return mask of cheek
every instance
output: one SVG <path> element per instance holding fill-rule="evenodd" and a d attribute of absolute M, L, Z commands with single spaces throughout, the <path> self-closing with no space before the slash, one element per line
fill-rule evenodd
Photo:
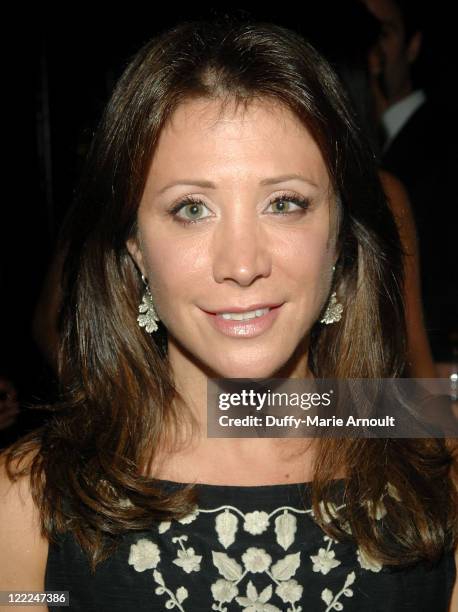
<path fill-rule="evenodd" d="M 307 287 L 309 293 L 315 289 L 318 294 L 328 290 L 330 276 L 334 259 L 334 246 L 328 239 L 328 231 L 306 231 L 291 235 L 289 241 L 285 242 L 281 251 L 278 255 L 279 264 L 284 273 L 293 281 L 303 287 Z"/>
<path fill-rule="evenodd" d="M 171 240 L 169 236 L 163 236 L 156 234 L 152 236 L 144 235 L 142 251 L 150 289 L 155 303 L 160 311 L 162 305 L 166 306 L 174 296 L 186 294 L 187 288 L 196 284 L 196 277 L 200 272 L 202 265 L 201 255 L 202 251 L 200 244 L 195 241 L 185 240 L 184 243 L 176 240 Z"/>

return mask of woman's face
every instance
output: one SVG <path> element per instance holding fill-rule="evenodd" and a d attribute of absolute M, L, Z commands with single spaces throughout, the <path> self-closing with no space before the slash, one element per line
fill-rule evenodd
<path fill-rule="evenodd" d="M 171 364 L 187 364 L 222 378 L 271 378 L 298 353 L 305 377 L 308 333 L 328 298 L 336 255 L 333 224 L 335 202 L 327 169 L 318 147 L 303 124 L 286 108 L 267 102 L 254 102 L 246 109 L 232 107 L 220 114 L 220 102 L 200 99 L 183 103 L 176 111 L 160 136 L 138 212 L 138 235 L 128 242 L 129 251 L 148 281 L 158 315 L 168 330 L 169 357 Z"/>

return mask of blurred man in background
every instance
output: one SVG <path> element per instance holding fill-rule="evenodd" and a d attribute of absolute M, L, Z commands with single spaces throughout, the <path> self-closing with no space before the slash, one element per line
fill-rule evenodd
<path fill-rule="evenodd" d="M 451 178 L 458 170 L 456 152 L 456 139 L 451 135 L 455 124 L 447 114 L 445 101 L 419 86 L 422 75 L 416 70 L 421 57 L 425 26 L 419 3 L 407 0 L 364 0 L 367 7 L 381 23 L 381 36 L 374 52 L 377 57 L 372 63 L 374 91 L 376 95 L 379 121 L 383 130 L 382 159 L 383 167 L 401 179 L 409 192 L 419 237 L 422 290 L 427 327 L 435 361 L 450 361 L 453 355 L 458 313 L 458 294 L 456 266 L 457 201 Z"/>

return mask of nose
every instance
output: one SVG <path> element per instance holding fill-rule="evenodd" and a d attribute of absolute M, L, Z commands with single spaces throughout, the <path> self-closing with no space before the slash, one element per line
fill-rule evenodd
<path fill-rule="evenodd" d="M 234 218 L 221 221 L 214 235 L 213 256 L 213 275 L 216 282 L 221 283 L 230 280 L 242 286 L 250 286 L 257 278 L 268 277 L 271 273 L 272 264 L 268 241 L 259 222 L 256 218 L 249 218 L 247 214 L 242 217 Z"/>

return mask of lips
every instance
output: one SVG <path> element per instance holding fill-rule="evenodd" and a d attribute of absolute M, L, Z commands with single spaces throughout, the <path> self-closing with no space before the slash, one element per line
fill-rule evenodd
<path fill-rule="evenodd" d="M 243 339 L 253 338 L 261 335 L 269 330 L 274 324 L 283 304 L 274 305 L 274 304 L 256 304 L 248 306 L 248 309 L 237 307 L 229 307 L 233 310 L 220 309 L 216 312 L 210 312 L 204 311 L 206 316 L 214 329 L 226 336 Z M 268 309 L 266 313 L 259 317 L 242 320 L 238 320 L 226 319 L 219 315 L 223 313 L 238 313 L 249 312 L 250 310 L 261 310 Z"/>
<path fill-rule="evenodd" d="M 221 308 L 211 309 L 203 309 L 207 314 L 216 315 L 226 313 L 243 313 L 258 310 L 267 309 L 265 308 L 273 309 L 278 307 L 282 305 L 281 303 L 275 303 L 257 303 L 241 307 L 242 306 L 226 306 Z"/>

